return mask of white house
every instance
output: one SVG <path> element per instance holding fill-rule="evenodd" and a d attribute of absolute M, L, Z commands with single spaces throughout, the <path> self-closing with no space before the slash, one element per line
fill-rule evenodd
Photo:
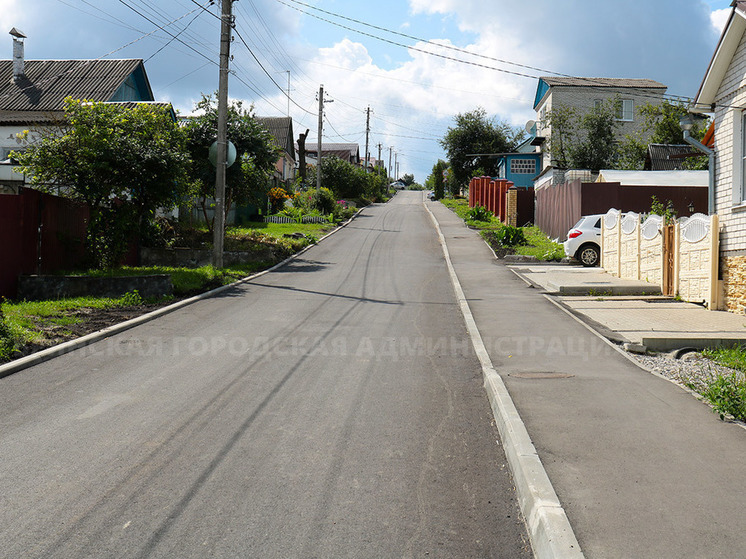
<path fill-rule="evenodd" d="M 746 35 L 746 0 L 736 0 L 696 97 L 693 110 L 711 114 L 714 120 L 715 177 L 714 182 L 714 212 L 718 214 L 721 226 L 720 243 L 720 271 L 724 286 L 724 302 L 727 310 L 742 313 L 746 310 Z"/>
<path fill-rule="evenodd" d="M 590 111 L 599 104 L 611 100 L 619 99 L 616 117 L 619 124 L 616 133 L 619 138 L 641 130 L 643 119 L 639 109 L 646 104 L 660 104 L 667 87 L 659 82 L 649 79 L 603 78 L 582 77 L 541 77 L 538 82 L 534 105 L 536 113 L 536 136 L 548 140 L 551 136 L 551 111 L 561 106 L 571 108 L 581 115 Z M 544 143 L 542 167 L 544 173 L 554 163 Z"/>

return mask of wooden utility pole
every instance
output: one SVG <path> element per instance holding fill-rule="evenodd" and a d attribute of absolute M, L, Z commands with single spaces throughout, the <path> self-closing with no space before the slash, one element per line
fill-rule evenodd
<path fill-rule="evenodd" d="M 369 143 L 370 121 L 370 106 L 368 106 L 366 113 L 367 114 L 366 119 L 366 130 L 365 153 L 365 169 L 366 173 L 370 170 L 368 169 L 369 165 Z"/>
<path fill-rule="evenodd" d="M 225 225 L 225 185 L 227 162 L 227 109 L 228 87 L 229 64 L 232 21 L 232 0 L 222 0 L 220 52 L 220 65 L 218 99 L 217 159 L 216 164 L 215 211 L 213 238 L 213 265 L 217 268 L 223 268 L 223 256 Z"/>
<path fill-rule="evenodd" d="M 323 118 L 323 105 L 324 101 L 323 92 L 323 84 L 321 84 L 319 90 L 319 105 L 318 126 L 317 149 L 317 165 L 316 169 L 317 187 L 318 191 L 321 187 L 321 180 L 322 172 L 321 168 L 322 154 L 322 140 Z"/>

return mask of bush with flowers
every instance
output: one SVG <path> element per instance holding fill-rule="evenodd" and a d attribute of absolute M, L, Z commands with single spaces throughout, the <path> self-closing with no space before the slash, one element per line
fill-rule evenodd
<path fill-rule="evenodd" d="M 268 191 L 268 196 L 270 203 L 271 213 L 276 213 L 282 210 L 284 206 L 286 200 L 290 199 L 290 197 L 284 189 L 280 187 L 274 187 Z"/>

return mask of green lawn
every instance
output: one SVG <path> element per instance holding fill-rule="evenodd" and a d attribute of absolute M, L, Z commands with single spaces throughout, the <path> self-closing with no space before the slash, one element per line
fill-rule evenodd
<path fill-rule="evenodd" d="M 264 250 L 270 248 L 274 257 L 270 260 L 215 269 L 212 265 L 195 268 L 159 266 L 139 267 L 122 267 L 112 270 L 98 270 L 76 271 L 68 273 L 95 277 L 170 274 L 174 290 L 174 296 L 156 301 L 143 301 L 137 293 L 129 293 L 120 298 L 108 298 L 88 297 L 36 302 L 18 302 L 3 300 L 0 304 L 0 362 L 8 360 L 15 355 L 17 349 L 29 344 L 47 345 L 73 335 L 69 327 L 83 322 L 98 309 L 134 308 L 144 304 L 157 305 L 165 304 L 176 298 L 182 298 L 228 284 L 270 267 L 286 257 L 303 249 L 334 228 L 334 224 L 290 224 L 252 223 L 247 226 L 228 228 L 226 232 L 226 250 Z M 303 233 L 306 238 L 289 238 L 284 236 L 298 232 Z M 207 228 L 196 231 L 198 235 L 206 236 Z"/>
<path fill-rule="evenodd" d="M 537 226 L 519 228 L 523 233 L 526 240 L 526 244 L 513 247 L 516 254 L 533 256 L 542 261 L 560 260 L 565 256 L 563 246 L 550 240 Z M 505 227 L 494 215 L 489 221 L 478 221 L 470 219 L 469 212 L 468 200 L 446 198 L 439 201 L 452 210 L 469 226 L 479 230 L 492 247 L 491 235 L 485 236 L 484 231 L 495 231 Z"/>

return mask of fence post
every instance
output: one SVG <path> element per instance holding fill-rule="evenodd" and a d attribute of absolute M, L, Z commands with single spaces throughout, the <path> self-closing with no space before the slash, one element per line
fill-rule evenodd
<path fill-rule="evenodd" d="M 709 287 L 709 295 L 708 308 L 711 310 L 716 310 L 721 308 L 719 283 L 718 279 L 719 259 L 719 218 L 717 214 L 711 215 L 710 228 L 711 239 L 710 254 Z"/>

